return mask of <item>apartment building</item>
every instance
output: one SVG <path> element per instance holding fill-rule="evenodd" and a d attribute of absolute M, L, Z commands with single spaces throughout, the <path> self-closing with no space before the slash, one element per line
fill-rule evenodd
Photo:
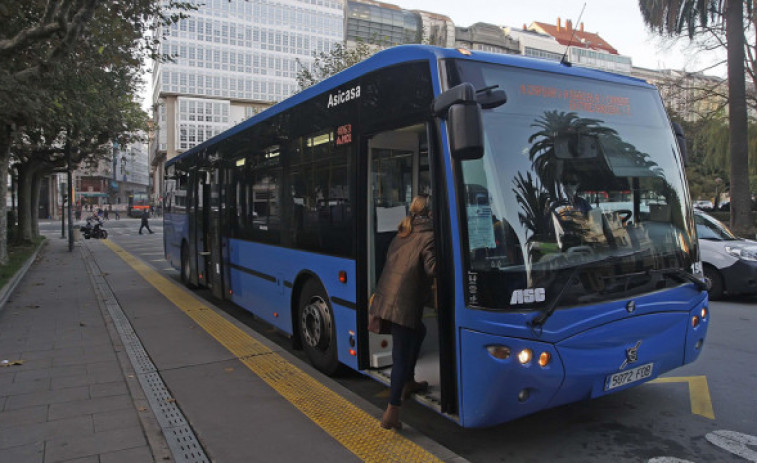
<path fill-rule="evenodd" d="M 622 55 L 598 34 L 586 31 L 583 22 L 579 23 L 578 28 L 574 28 L 571 20 L 566 20 L 564 25 L 558 16 L 556 24 L 552 24 L 541 22 L 532 22 L 527 29 L 553 38 L 563 49 L 561 56 L 567 52 L 567 59 L 573 64 L 617 73 L 630 74 L 632 69 L 632 57 Z M 549 59 L 555 58 L 553 54 Z"/>

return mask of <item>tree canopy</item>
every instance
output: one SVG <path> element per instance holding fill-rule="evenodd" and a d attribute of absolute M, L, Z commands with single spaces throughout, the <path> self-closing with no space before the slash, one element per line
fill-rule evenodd
<path fill-rule="evenodd" d="M 73 166 L 86 157 L 98 156 L 104 144 L 127 136 L 140 128 L 145 128 L 146 115 L 136 102 L 140 83 L 140 68 L 145 57 L 160 58 L 158 29 L 186 17 L 188 11 L 195 8 L 190 2 L 142 0 L 28 0 L 21 2 L 3 0 L 0 4 L 0 18 L 4 27 L 0 31 L 0 102 L 4 109 L 0 116 L 0 178 L 6 178 L 12 156 L 20 169 L 28 169 L 31 165 L 53 167 L 59 164 L 65 151 L 67 164 Z M 0 264 L 7 260 L 6 207 L 4 200 L 0 204 Z M 7 195 L 7 185 L 0 181 L 0 197 Z"/>
<path fill-rule="evenodd" d="M 731 226 L 739 233 L 745 233 L 754 227 L 751 221 L 751 197 L 749 189 L 748 166 L 748 127 L 745 80 L 745 49 L 750 42 L 745 39 L 745 27 L 755 13 L 751 0 L 639 0 L 639 7 L 644 20 L 649 27 L 663 35 L 680 35 L 685 31 L 690 39 L 699 34 L 710 34 L 714 31 L 726 31 L 720 45 L 727 48 L 728 76 L 728 103 L 731 207 Z"/>

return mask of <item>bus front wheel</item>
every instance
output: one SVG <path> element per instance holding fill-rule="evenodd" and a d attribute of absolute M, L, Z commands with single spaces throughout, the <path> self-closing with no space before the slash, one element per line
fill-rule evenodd
<path fill-rule="evenodd" d="M 709 295 L 709 299 L 714 301 L 719 300 L 723 298 L 724 290 L 724 284 L 723 279 L 719 271 L 715 268 L 707 264 L 704 268 L 704 276 L 710 280 L 710 287 L 708 291 Z"/>
<path fill-rule="evenodd" d="M 315 280 L 309 280 L 304 285 L 299 299 L 297 324 L 300 338 L 306 354 L 312 364 L 319 370 L 331 376 L 337 372 L 339 365 L 336 346 L 336 337 L 333 313 L 328 303 L 326 293 Z"/>

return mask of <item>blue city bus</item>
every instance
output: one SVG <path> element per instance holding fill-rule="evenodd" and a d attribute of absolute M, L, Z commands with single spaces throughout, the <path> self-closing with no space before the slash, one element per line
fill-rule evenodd
<path fill-rule="evenodd" d="M 388 383 L 391 369 L 391 337 L 368 332 L 368 304 L 392 240 L 414 194 L 431 194 L 439 270 L 423 317 L 428 330 L 416 376 L 430 382 L 430 390 L 416 399 L 465 427 L 491 426 L 555 406 L 623 391 L 697 359 L 709 324 L 707 296 L 684 169 L 683 134 L 674 130 L 655 87 L 640 80 L 544 60 L 408 44 L 385 50 L 166 162 L 164 233 L 166 256 L 188 286 L 208 287 L 216 297 L 231 301 L 289 335 L 315 367 L 330 375 L 345 366 Z"/>

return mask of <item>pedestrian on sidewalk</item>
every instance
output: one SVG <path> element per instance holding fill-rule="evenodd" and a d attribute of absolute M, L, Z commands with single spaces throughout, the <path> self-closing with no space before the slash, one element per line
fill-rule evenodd
<path fill-rule="evenodd" d="M 150 234 L 151 234 L 155 233 L 150 229 L 148 221 L 149 219 L 149 211 L 145 208 L 141 217 L 141 225 L 139 230 L 139 234 L 142 234 L 142 229 L 146 227 Z"/>
<path fill-rule="evenodd" d="M 383 320 L 390 321 L 393 345 L 390 396 L 389 403 L 381 421 L 381 427 L 388 429 L 394 428 L 401 429 L 399 414 L 402 401 L 413 394 L 428 389 L 428 382 L 415 380 L 415 367 L 426 332 L 422 319 L 425 302 L 431 292 L 431 285 L 436 269 L 436 261 L 434 249 L 434 235 L 428 196 L 420 195 L 414 198 L 410 206 L 410 214 L 402 220 L 398 227 L 398 232 L 390 244 L 385 266 L 379 279 L 369 312 Z"/>

